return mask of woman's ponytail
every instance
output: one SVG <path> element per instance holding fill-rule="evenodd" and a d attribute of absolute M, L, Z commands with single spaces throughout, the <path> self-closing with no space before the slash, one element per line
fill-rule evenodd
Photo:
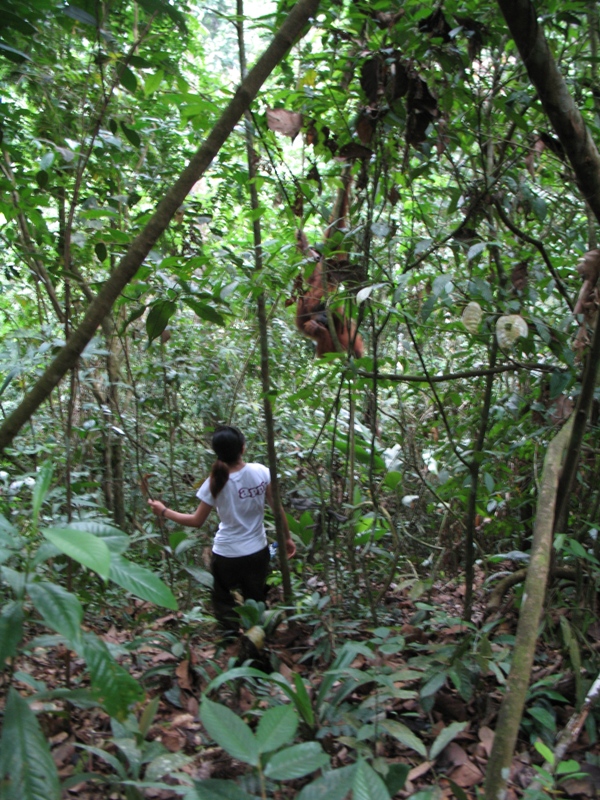
<path fill-rule="evenodd" d="M 212 498 L 216 498 L 221 491 L 223 489 L 229 478 L 229 469 L 227 464 L 218 459 L 213 463 L 211 470 L 209 487 Z"/>
<path fill-rule="evenodd" d="M 223 426 L 216 429 L 212 438 L 212 447 L 218 457 L 211 468 L 209 488 L 212 497 L 216 498 L 226 484 L 229 478 L 229 467 L 237 463 L 243 452 L 245 441 L 245 437 L 239 429 L 233 426 Z"/>

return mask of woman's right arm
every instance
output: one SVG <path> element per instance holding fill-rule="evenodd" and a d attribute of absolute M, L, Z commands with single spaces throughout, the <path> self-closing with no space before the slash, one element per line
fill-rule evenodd
<path fill-rule="evenodd" d="M 214 507 L 202 500 L 193 514 L 187 514 L 181 513 L 167 507 L 159 500 L 150 500 L 149 498 L 148 503 L 156 515 L 170 520 L 178 524 L 188 527 L 201 527 L 208 517 Z"/>

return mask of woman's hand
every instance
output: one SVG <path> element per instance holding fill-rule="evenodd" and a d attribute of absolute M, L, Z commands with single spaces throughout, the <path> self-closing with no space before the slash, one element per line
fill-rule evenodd
<path fill-rule="evenodd" d="M 286 538 L 286 554 L 288 558 L 292 558 L 296 552 L 296 546 L 294 542 L 291 538 Z"/>
<path fill-rule="evenodd" d="M 148 504 L 156 515 L 160 517 L 164 516 L 164 513 L 167 508 L 163 502 L 159 500 L 148 499 Z"/>

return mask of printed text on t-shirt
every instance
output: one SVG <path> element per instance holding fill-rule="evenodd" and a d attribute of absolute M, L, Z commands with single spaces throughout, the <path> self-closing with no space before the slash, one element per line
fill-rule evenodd
<path fill-rule="evenodd" d="M 238 496 L 242 499 L 246 499 L 250 498 L 257 497 L 264 494 L 267 486 L 267 482 L 263 481 L 258 485 L 254 487 L 243 487 L 239 488 L 238 492 Z"/>

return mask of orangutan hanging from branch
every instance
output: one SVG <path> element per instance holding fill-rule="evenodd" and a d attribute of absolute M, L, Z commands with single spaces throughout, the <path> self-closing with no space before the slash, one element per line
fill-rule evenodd
<path fill-rule="evenodd" d="M 328 304 L 328 298 L 336 289 L 339 284 L 348 274 L 349 265 L 346 253 L 337 250 L 339 234 L 346 230 L 350 191 L 352 181 L 350 167 L 346 167 L 341 175 L 342 185 L 339 190 L 329 224 L 325 232 L 323 255 L 311 248 L 303 231 L 298 231 L 297 238 L 298 247 L 303 254 L 314 259 L 316 264 L 305 285 L 301 276 L 297 279 L 295 298 L 297 303 L 296 324 L 301 332 L 317 341 L 316 356 L 322 356 L 327 353 L 340 353 L 352 354 L 359 359 L 365 354 L 363 341 L 353 322 L 347 319 L 342 308 L 334 308 Z"/>

